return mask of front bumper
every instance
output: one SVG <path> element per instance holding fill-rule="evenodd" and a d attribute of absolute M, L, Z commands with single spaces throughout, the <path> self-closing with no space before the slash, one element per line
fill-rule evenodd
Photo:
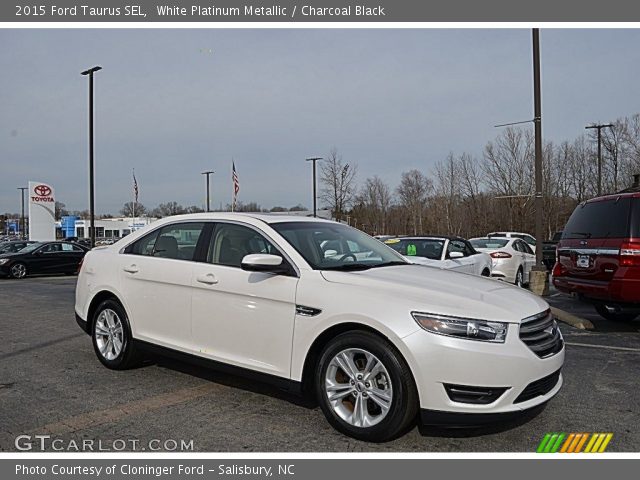
<path fill-rule="evenodd" d="M 443 414 L 462 414 L 466 418 L 470 414 L 487 415 L 524 412 L 547 402 L 557 394 L 564 382 L 560 371 L 564 362 L 565 351 L 563 347 L 557 354 L 541 359 L 520 340 L 518 325 L 511 324 L 504 344 L 498 344 L 448 337 L 424 331 L 417 331 L 403 339 L 410 353 L 410 361 L 419 393 L 421 410 Z M 466 403 L 452 400 L 444 387 L 449 384 L 483 388 L 506 389 L 497 399 L 487 404 Z M 532 384 L 552 376 L 553 382 L 532 396 L 528 395 Z M 426 418 L 434 414 L 421 415 Z"/>

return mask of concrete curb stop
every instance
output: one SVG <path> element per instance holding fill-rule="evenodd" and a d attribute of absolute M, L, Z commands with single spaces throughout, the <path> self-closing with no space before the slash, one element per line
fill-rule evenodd
<path fill-rule="evenodd" d="M 551 306 L 551 311 L 553 316 L 559 320 L 576 328 L 584 330 L 594 330 L 595 326 L 590 321 L 574 315 L 562 310 Z"/>

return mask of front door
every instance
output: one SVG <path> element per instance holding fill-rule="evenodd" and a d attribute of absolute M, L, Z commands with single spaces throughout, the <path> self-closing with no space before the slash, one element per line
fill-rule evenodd
<path fill-rule="evenodd" d="M 253 253 L 268 253 L 282 256 L 281 252 L 260 232 L 241 223 L 216 223 L 207 251 L 206 263 L 196 263 L 193 272 L 192 323 L 193 335 L 201 354 L 218 361 L 275 375 L 289 377 L 295 310 L 295 298 L 298 279 L 296 275 L 280 275 L 242 270 L 241 261 L 245 255 Z"/>

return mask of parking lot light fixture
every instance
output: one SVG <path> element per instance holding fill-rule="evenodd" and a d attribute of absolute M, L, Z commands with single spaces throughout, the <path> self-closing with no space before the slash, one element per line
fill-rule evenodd
<path fill-rule="evenodd" d="M 80 73 L 81 75 L 89 77 L 89 189 L 90 211 L 90 231 L 91 247 L 95 247 L 95 205 L 94 182 L 94 77 L 94 73 L 102 69 L 100 66 L 95 66 Z"/>
<path fill-rule="evenodd" d="M 20 231 L 22 239 L 26 239 L 25 232 L 25 194 L 24 192 L 29 188 L 27 187 L 17 187 L 18 190 L 21 190 L 21 212 L 20 227 Z"/>
<path fill-rule="evenodd" d="M 316 162 L 323 159 L 322 157 L 311 157 L 306 159 L 306 161 L 310 161 L 313 162 L 313 216 L 317 218 L 317 195 L 316 190 L 317 186 L 316 177 Z"/>
<path fill-rule="evenodd" d="M 201 174 L 206 176 L 206 212 L 210 212 L 210 175 L 216 173 L 212 170 L 208 170 L 210 171 L 201 172 Z"/>

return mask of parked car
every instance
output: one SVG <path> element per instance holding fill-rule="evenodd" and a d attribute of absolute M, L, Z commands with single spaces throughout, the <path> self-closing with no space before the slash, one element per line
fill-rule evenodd
<path fill-rule="evenodd" d="M 634 320 L 640 313 L 640 193 L 626 193 L 594 198 L 577 206 L 567 223 L 557 248 L 558 260 L 553 271 L 553 282 L 557 289 L 563 292 L 576 294 L 583 299 L 592 302 L 600 315 L 609 320 Z"/>
<path fill-rule="evenodd" d="M 543 242 L 543 262 L 547 269 L 547 270 L 551 271 L 556 261 L 556 249 L 557 245 L 560 240 L 562 235 L 562 231 L 560 231 L 555 233 L 551 239 Z"/>
<path fill-rule="evenodd" d="M 31 274 L 75 274 L 83 257 L 88 250 L 84 247 L 70 242 L 54 241 L 52 242 L 39 242 L 33 243 L 14 253 L 7 253 L 0 255 L 0 276 L 6 276 L 21 279 Z"/>
<path fill-rule="evenodd" d="M 339 223 L 313 218 L 262 214 L 206 213 L 165 218 L 133 233 L 115 245 L 95 248 L 86 254 L 77 282 L 75 307 L 77 324 L 90 335 L 98 359 L 109 369 L 125 369 L 139 363 L 143 351 L 160 352 L 272 382 L 291 391 L 314 396 L 331 425 L 343 433 L 364 440 L 381 441 L 396 437 L 413 425 L 418 413 L 425 424 L 482 422 L 496 417 L 516 415 L 549 401 L 562 387 L 563 340 L 546 302 L 532 293 L 486 279 L 412 264 L 388 246 L 358 230 Z M 350 253 L 327 255 L 322 243 L 349 245 Z"/>
<path fill-rule="evenodd" d="M 493 264 L 492 269 L 492 277 L 509 282 L 521 287 L 529 283 L 531 269 L 536 265 L 536 260 L 535 253 L 524 240 L 514 237 L 509 238 L 505 237 L 487 237 L 470 239 L 470 243 L 476 250 L 487 253 L 491 256 Z"/>
<path fill-rule="evenodd" d="M 525 233 L 519 232 L 515 232 L 506 231 L 502 232 L 494 232 L 487 234 L 487 237 L 498 237 L 515 238 L 519 238 L 525 241 L 533 251 L 535 254 L 536 248 L 536 239 L 532 235 Z"/>
<path fill-rule="evenodd" d="M 10 253 L 14 253 L 20 251 L 28 245 L 35 243 L 37 243 L 33 241 L 21 240 L 12 240 L 0 243 L 0 254 Z"/>
<path fill-rule="evenodd" d="M 488 277 L 491 276 L 492 260 L 488 254 L 476 251 L 468 241 L 459 237 L 432 236 L 428 237 L 406 237 L 389 239 L 384 242 L 403 256 L 412 263 L 425 265 Z"/>

